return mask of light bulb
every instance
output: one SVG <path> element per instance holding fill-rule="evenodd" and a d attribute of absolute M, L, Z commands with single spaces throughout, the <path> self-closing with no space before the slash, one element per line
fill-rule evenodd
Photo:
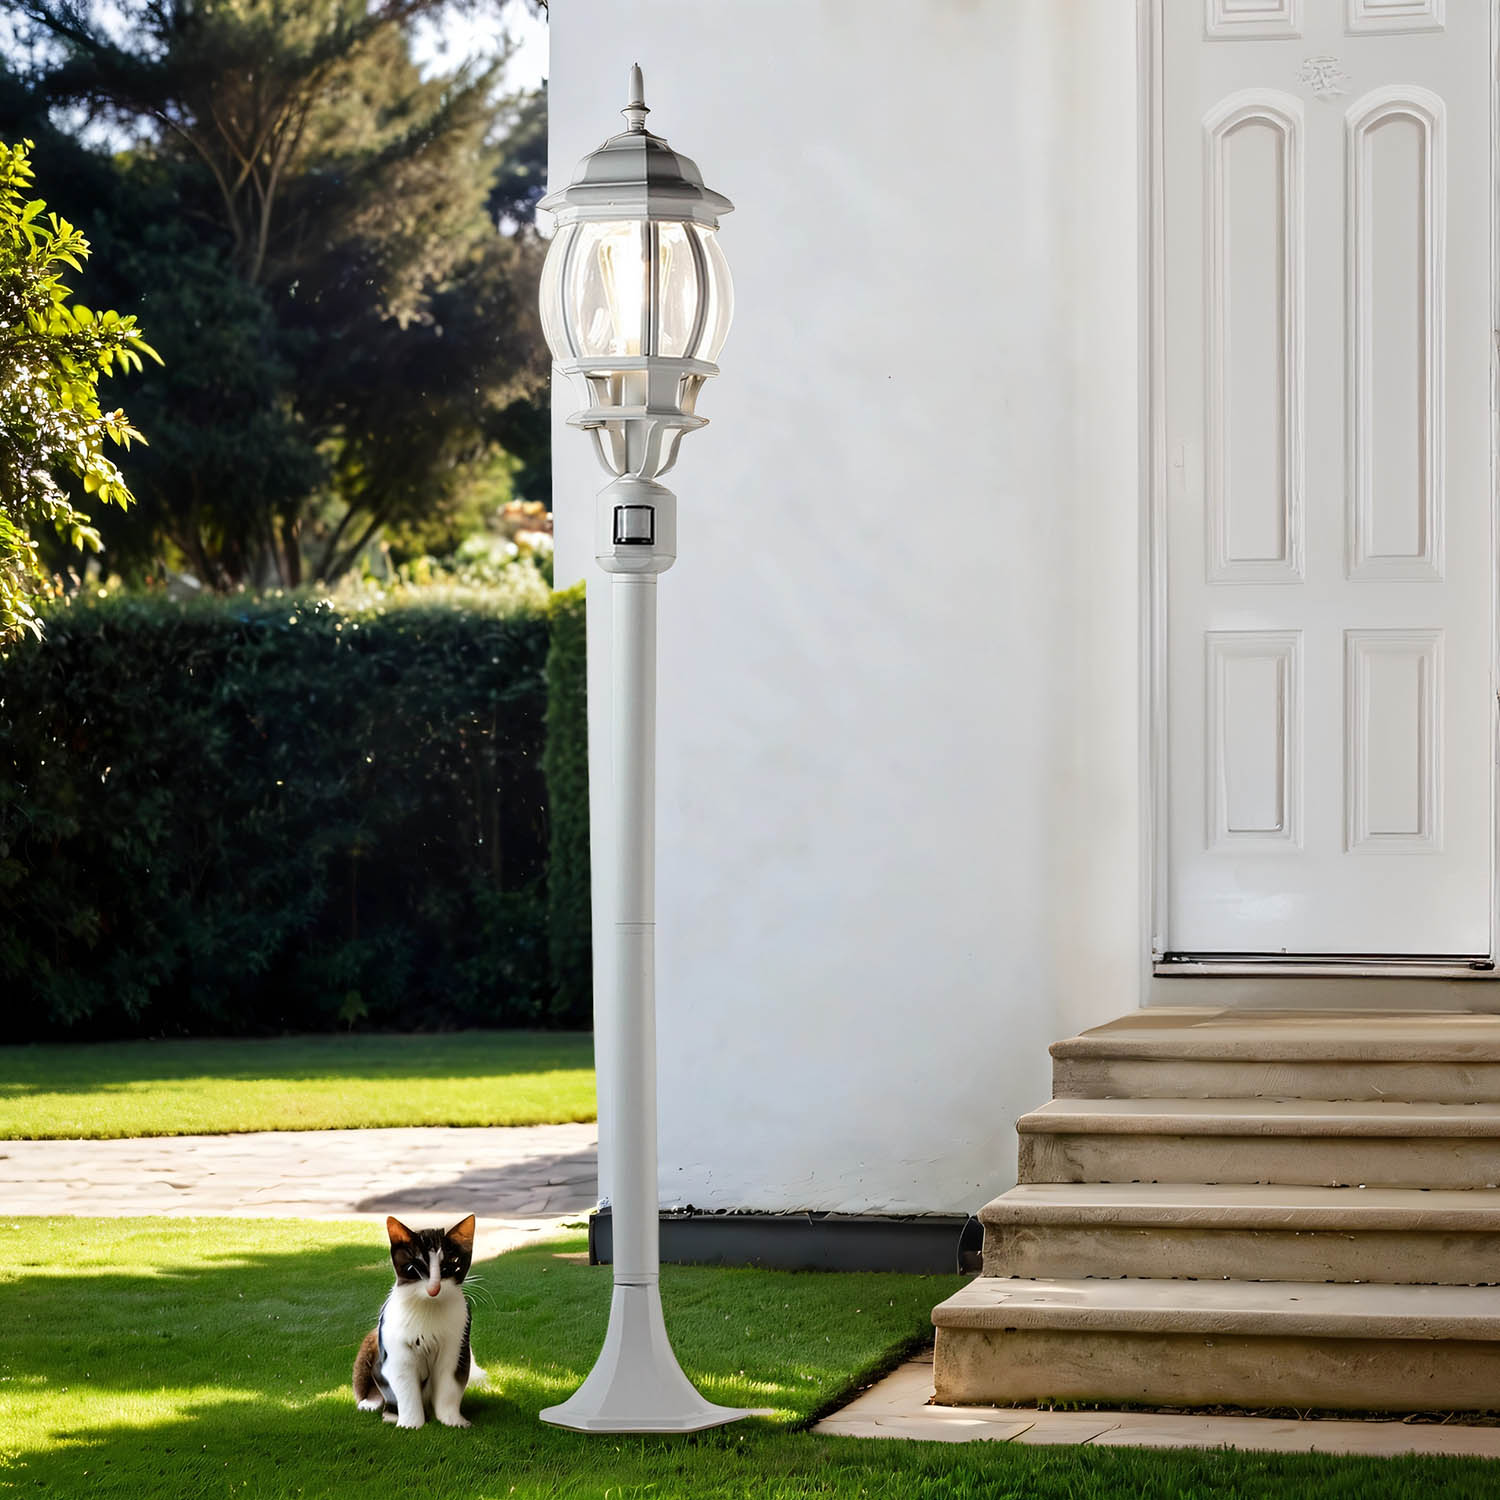
<path fill-rule="evenodd" d="M 606 347 L 611 354 L 638 356 L 642 353 L 641 331 L 648 290 L 646 258 L 642 253 L 642 227 L 634 223 L 610 224 L 601 236 L 597 253 L 605 292 L 605 304 L 595 311 L 601 326 L 590 332 L 589 345 Z"/>

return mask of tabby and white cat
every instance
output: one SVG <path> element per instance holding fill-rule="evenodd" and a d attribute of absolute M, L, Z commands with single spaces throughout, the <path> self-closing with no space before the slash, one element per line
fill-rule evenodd
<path fill-rule="evenodd" d="M 360 1410 L 385 1411 L 385 1419 L 405 1428 L 421 1428 L 426 1420 L 425 1407 L 429 1403 L 436 1421 L 455 1428 L 472 1425 L 459 1412 L 465 1386 L 484 1380 L 484 1371 L 473 1363 L 470 1346 L 471 1311 L 461 1286 L 471 1264 L 475 1220 L 472 1214 L 451 1229 L 410 1230 L 393 1216 L 386 1220 L 396 1281 L 381 1310 L 377 1326 L 363 1340 L 353 1367 L 353 1391 Z"/>

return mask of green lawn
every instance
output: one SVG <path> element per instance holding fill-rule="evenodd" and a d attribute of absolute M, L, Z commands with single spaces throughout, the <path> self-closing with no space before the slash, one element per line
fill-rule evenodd
<path fill-rule="evenodd" d="M 543 1427 L 535 1413 L 569 1393 L 591 1364 L 604 1328 L 610 1275 L 575 1261 L 582 1239 L 530 1247 L 476 1267 L 474 1349 L 497 1385 L 464 1398 L 472 1429 L 402 1432 L 354 1409 L 347 1382 L 352 1355 L 390 1280 L 377 1225 L 179 1219 L 0 1221 L 0 1494 L 86 1496 L 357 1500 L 407 1494 L 430 1500 L 534 1500 L 608 1496 L 610 1500 L 797 1500 L 856 1496 L 911 1500 L 1091 1500 L 1102 1496 L 1240 1500 L 1425 1500 L 1494 1497 L 1500 1468 L 1480 1460 L 1380 1460 L 1228 1453 L 966 1445 L 815 1437 L 797 1429 L 925 1334 L 930 1306 L 957 1286 L 957 1278 L 665 1268 L 667 1319 L 685 1369 L 714 1400 L 775 1409 L 775 1415 L 686 1439 L 592 1438 Z"/>
<path fill-rule="evenodd" d="M 593 1121 L 596 1117 L 592 1038 L 589 1034 L 476 1031 L 433 1035 L 324 1035 L 255 1040 L 140 1041 L 0 1047 L 0 1138 L 95 1138 L 296 1129 L 422 1125 L 521 1125 Z"/>

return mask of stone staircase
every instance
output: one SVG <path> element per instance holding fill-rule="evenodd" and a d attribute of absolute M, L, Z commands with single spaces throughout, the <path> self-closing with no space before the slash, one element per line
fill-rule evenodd
<path fill-rule="evenodd" d="M 1500 1015 L 1427 1012 L 1295 1012 L 1154 1007 L 1053 1045 L 1055 1099 L 1019 1121 L 1019 1184 L 980 1211 L 985 1233 L 982 1275 L 934 1310 L 936 1400 L 941 1404 L 1007 1405 L 1046 1398 L 1173 1405 L 1283 1406 L 1364 1410 L 1500 1410 L 1500 1074 Z"/>

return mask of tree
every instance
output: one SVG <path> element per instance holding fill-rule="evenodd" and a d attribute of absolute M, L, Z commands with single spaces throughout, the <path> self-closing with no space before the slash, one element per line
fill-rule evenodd
<path fill-rule="evenodd" d="M 506 133 L 504 158 L 489 195 L 489 210 L 500 224 L 534 225 L 536 207 L 546 190 L 547 162 L 547 97 L 545 91 L 539 90 L 516 98 L 514 112 Z"/>
<path fill-rule="evenodd" d="M 21 0 L 20 11 L 52 46 L 28 81 L 43 102 L 79 105 L 133 133 L 138 143 L 112 165 L 121 180 L 112 267 L 133 284 L 119 300 L 146 309 L 169 352 L 168 368 L 141 391 L 155 441 L 137 515 L 211 585 L 262 581 L 265 567 L 287 584 L 342 573 L 383 526 L 419 519 L 484 487 L 493 471 L 501 413 L 543 385 L 547 366 L 533 303 L 542 249 L 528 221 L 540 177 L 541 101 L 499 97 L 505 57 L 424 79 L 410 56 L 408 25 L 440 0 Z M 516 132 L 515 153 L 498 137 L 497 120 Z M 119 555 L 131 553 L 133 521 L 120 532 Z M 166 331 L 162 297 L 183 310 Z"/>
<path fill-rule="evenodd" d="M 222 588 L 257 575 L 328 470 L 314 437 L 286 394 L 291 372 L 269 297 L 234 274 L 222 252 L 163 211 L 141 218 L 117 244 L 110 280 L 140 307 L 157 337 L 165 367 L 148 371 L 132 396 L 132 410 L 151 434 L 152 445 L 131 467 L 138 499 L 129 516 L 109 517 L 100 528 L 112 570 L 128 577 L 159 573 L 164 542 L 209 587 Z"/>
<path fill-rule="evenodd" d="M 317 159 L 326 165 L 287 192 L 288 217 L 303 227 L 278 273 L 301 413 L 334 456 L 333 487 L 343 505 L 343 516 L 310 527 L 310 564 L 316 577 L 337 577 L 383 525 L 414 521 L 462 502 L 465 491 L 482 482 L 496 445 L 487 427 L 489 416 L 544 384 L 547 365 L 535 303 L 543 247 L 532 231 L 500 235 L 488 198 L 510 154 L 492 141 L 503 58 L 444 78 L 421 79 L 399 31 L 378 37 L 348 68 L 345 88 L 319 113 Z"/>
<path fill-rule="evenodd" d="M 272 272 L 273 231 L 281 229 L 281 199 L 295 178 L 304 143 L 318 132 L 319 110 L 347 87 L 350 64 L 401 25 L 442 6 L 439 0 L 207 0 L 125 0 L 106 6 L 91 0 L 20 0 L 16 10 L 34 27 L 32 34 L 52 38 L 61 53 L 42 76 L 48 98 L 90 102 L 130 128 L 150 121 L 199 160 L 213 180 L 236 271 L 253 284 Z"/>
<path fill-rule="evenodd" d="M 98 380 L 116 370 L 141 370 L 143 353 L 159 361 L 131 318 L 69 302 L 70 290 L 61 280 L 65 267 L 80 273 L 91 248 L 81 232 L 29 193 L 35 180 L 26 143 L 0 146 L 0 641 L 13 640 L 27 631 L 40 635 L 41 626 L 30 598 L 46 581 L 35 532 L 47 527 L 76 547 L 100 547 L 98 532 L 57 481 L 61 472 L 74 474 L 86 494 L 123 508 L 133 496 L 105 447 L 106 441 L 125 447 L 142 437 L 120 410 L 102 411 L 97 394 Z"/>

